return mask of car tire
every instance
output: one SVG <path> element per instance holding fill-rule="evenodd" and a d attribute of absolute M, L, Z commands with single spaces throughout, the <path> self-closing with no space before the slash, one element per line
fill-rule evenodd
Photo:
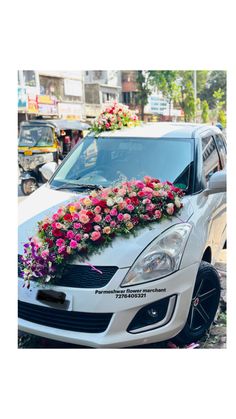
<path fill-rule="evenodd" d="M 187 322 L 182 330 L 172 341 L 175 343 L 182 345 L 186 345 L 195 342 L 204 337 L 209 328 L 214 320 L 219 305 L 220 299 L 221 286 L 220 283 L 220 277 L 216 269 L 208 262 L 202 261 L 200 264 L 192 297 Z"/>

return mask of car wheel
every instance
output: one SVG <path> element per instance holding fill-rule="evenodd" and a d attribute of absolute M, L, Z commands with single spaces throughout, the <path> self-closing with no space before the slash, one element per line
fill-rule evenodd
<path fill-rule="evenodd" d="M 183 329 L 173 340 L 175 343 L 184 345 L 195 342 L 204 336 L 212 323 L 213 322 L 219 305 L 221 288 L 219 275 L 217 271 L 210 263 L 202 261 L 199 268 L 193 293 L 187 321 Z"/>
<path fill-rule="evenodd" d="M 21 187 L 22 191 L 24 194 L 25 195 L 29 195 L 33 192 L 38 188 L 38 184 L 36 180 L 34 179 L 29 179 L 25 180 L 22 180 Z"/>

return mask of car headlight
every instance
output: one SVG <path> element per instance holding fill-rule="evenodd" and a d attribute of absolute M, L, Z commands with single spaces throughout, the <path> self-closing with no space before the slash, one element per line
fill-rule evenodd
<path fill-rule="evenodd" d="M 186 223 L 178 224 L 170 228 L 160 235 L 145 249 L 137 259 L 122 282 L 120 286 L 130 286 L 151 281 L 153 280 L 160 279 L 178 270 L 179 268 L 182 257 L 192 226 Z"/>

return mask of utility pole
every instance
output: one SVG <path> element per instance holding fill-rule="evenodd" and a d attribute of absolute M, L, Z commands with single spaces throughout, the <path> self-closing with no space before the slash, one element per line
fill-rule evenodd
<path fill-rule="evenodd" d="M 194 120 L 196 123 L 196 115 L 197 107 L 196 109 L 197 97 L 197 72 L 198 71 L 194 70 L 193 79 L 194 77 L 194 95 L 195 111 L 195 116 Z"/>

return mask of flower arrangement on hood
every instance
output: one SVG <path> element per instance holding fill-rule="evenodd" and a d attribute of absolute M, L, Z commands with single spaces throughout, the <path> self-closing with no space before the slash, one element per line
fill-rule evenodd
<path fill-rule="evenodd" d="M 134 112 L 130 110 L 128 106 L 119 103 L 115 101 L 110 105 L 105 108 L 94 122 L 92 127 L 92 131 L 99 133 L 103 131 L 107 131 L 120 129 L 124 127 L 131 127 L 141 124 Z"/>
<path fill-rule="evenodd" d="M 38 223 L 38 229 L 36 235 L 30 238 L 28 243 L 24 244 L 24 254 L 21 258 L 21 270 L 25 283 L 29 288 L 31 279 L 46 283 L 56 276 L 60 276 L 67 263 L 76 256 L 83 261 L 92 253 L 100 251 L 103 246 L 109 245 L 116 236 L 128 236 L 140 227 L 145 227 L 148 223 L 160 221 L 164 218 L 172 216 L 178 212 L 183 205 L 181 199 L 183 191 L 169 182 L 161 182 L 157 179 L 147 176 L 142 180 L 126 181 L 111 187 L 100 190 L 93 190 L 88 196 L 59 208 L 56 213 Z"/>

